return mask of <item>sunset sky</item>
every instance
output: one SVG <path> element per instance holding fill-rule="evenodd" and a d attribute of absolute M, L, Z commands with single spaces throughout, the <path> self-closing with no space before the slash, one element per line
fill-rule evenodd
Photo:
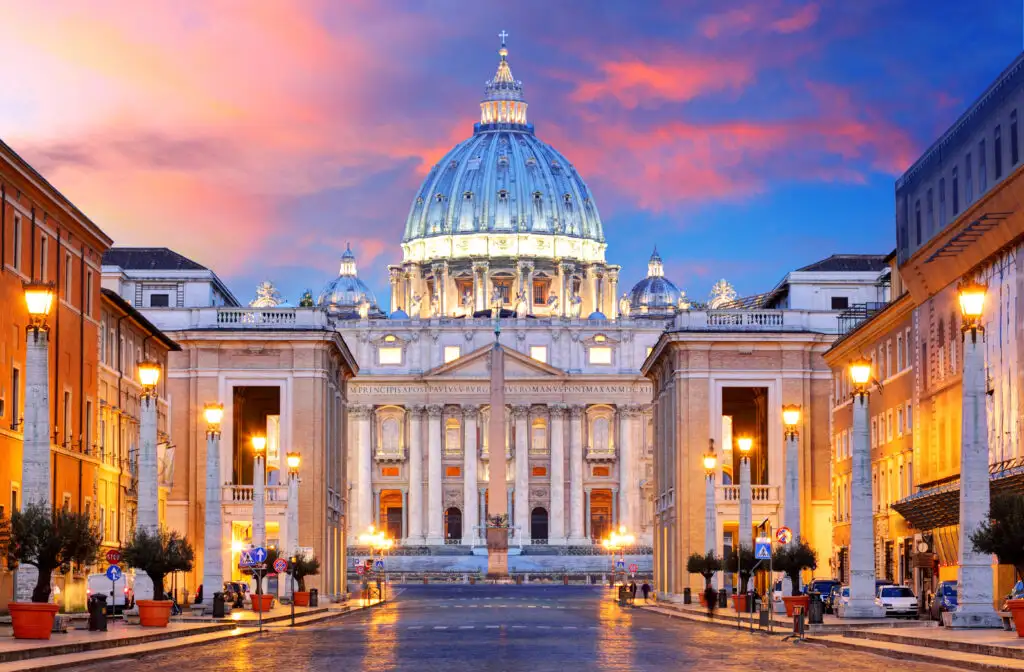
<path fill-rule="evenodd" d="M 893 181 L 1022 50 L 1021 0 L 832 0 L 653 1 L 533 0 L 490 2 L 355 0 L 49 1 L 8 4 L 0 22 L 0 135 L 120 244 L 168 246 L 214 269 L 244 302 L 252 298 L 257 281 L 270 279 L 292 303 L 307 286 L 317 293 L 337 272 L 338 258 L 349 240 L 359 257 L 360 273 L 387 306 L 386 264 L 400 262 L 404 222 L 419 182 L 448 149 L 471 134 L 485 80 L 494 75 L 499 30 L 507 30 L 512 74 L 523 81 L 537 135 L 571 159 L 594 193 L 605 225 L 609 261 L 623 265 L 621 285 L 627 288 L 644 275 L 652 244 L 658 244 L 669 276 L 694 299 L 705 299 L 714 281 L 725 276 L 742 295 L 768 290 L 789 270 L 833 253 L 888 253 L 894 246 Z"/>

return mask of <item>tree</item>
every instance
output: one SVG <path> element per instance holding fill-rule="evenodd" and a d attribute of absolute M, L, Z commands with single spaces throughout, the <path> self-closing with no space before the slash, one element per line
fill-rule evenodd
<path fill-rule="evenodd" d="M 757 562 L 752 547 L 742 545 L 737 548 L 733 548 L 729 553 L 725 560 L 724 565 L 725 571 L 733 573 L 739 573 L 739 593 L 746 593 L 749 581 L 754 572 L 754 567 Z"/>
<path fill-rule="evenodd" d="M 296 560 L 292 565 L 292 575 L 298 586 L 298 592 L 305 592 L 305 578 L 308 576 L 314 576 L 319 574 L 320 566 L 319 560 L 312 556 L 298 556 Z"/>
<path fill-rule="evenodd" d="M 162 530 L 154 534 L 142 529 L 137 530 L 122 552 L 122 559 L 128 566 L 145 572 L 153 582 L 155 600 L 165 600 L 164 581 L 166 575 L 178 571 L 192 571 L 194 559 L 194 549 L 177 531 L 169 532 Z M 218 587 L 214 587 L 210 590 L 216 591 Z"/>
<path fill-rule="evenodd" d="M 790 579 L 792 584 L 792 596 L 800 596 L 800 574 L 805 569 L 815 570 L 817 566 L 817 558 L 816 553 L 807 543 L 797 539 L 788 544 L 778 546 L 774 551 L 772 557 L 773 569 L 784 572 Z"/>
<path fill-rule="evenodd" d="M 12 568 L 19 564 L 33 565 L 38 571 L 38 577 L 32 595 L 32 602 L 45 603 L 49 601 L 52 573 L 59 568 L 91 564 L 97 560 L 101 539 L 99 530 L 94 527 L 87 515 L 61 509 L 54 514 L 48 505 L 41 503 L 33 503 L 25 506 L 24 510 L 13 512 L 10 524 L 10 537 L 8 549 L 8 564 Z"/>
<path fill-rule="evenodd" d="M 1000 564 L 1014 565 L 1018 578 L 1024 576 L 1024 494 L 1006 494 L 994 497 L 990 505 L 989 520 L 981 524 L 975 532 L 970 536 L 975 552 L 996 555 Z"/>
<path fill-rule="evenodd" d="M 722 568 L 722 561 L 713 551 L 708 551 L 704 554 L 696 553 L 691 554 L 687 561 L 687 571 L 691 573 L 703 575 L 706 584 L 706 588 L 709 588 L 714 574 Z"/>

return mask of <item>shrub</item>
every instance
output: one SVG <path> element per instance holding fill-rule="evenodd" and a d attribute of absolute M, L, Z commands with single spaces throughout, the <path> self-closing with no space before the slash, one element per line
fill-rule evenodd
<path fill-rule="evenodd" d="M 722 563 L 719 557 L 715 555 L 714 551 L 708 551 L 704 554 L 696 553 L 691 554 L 687 561 L 687 572 L 701 575 L 705 578 L 706 587 L 710 587 L 714 574 L 722 568 Z"/>
<path fill-rule="evenodd" d="M 14 512 L 10 524 L 10 537 L 8 549 L 8 565 L 12 568 L 19 564 L 33 565 L 38 571 L 38 578 L 32 594 L 32 602 L 45 603 L 49 601 L 52 573 L 59 568 L 69 568 L 73 565 L 87 565 L 97 561 L 101 539 L 100 532 L 92 524 L 87 515 L 61 509 L 54 514 L 47 504 L 33 503 L 25 506 L 24 510 Z"/>
<path fill-rule="evenodd" d="M 297 592 L 305 592 L 305 578 L 308 576 L 314 576 L 319 574 L 320 566 L 319 560 L 312 556 L 307 557 L 303 556 L 299 556 L 292 565 L 292 576 L 298 585 Z"/>
<path fill-rule="evenodd" d="M 749 581 L 754 572 L 754 568 L 757 562 L 755 557 L 753 547 L 740 545 L 738 548 L 733 548 L 725 559 L 724 570 L 733 573 L 739 573 L 739 593 L 746 593 Z"/>
<path fill-rule="evenodd" d="M 792 596 L 800 596 L 800 573 L 805 569 L 815 570 L 817 566 L 817 558 L 816 553 L 807 543 L 797 539 L 789 544 L 778 546 L 774 551 L 772 557 L 773 569 L 784 573 L 790 578 L 792 585 Z"/>
<path fill-rule="evenodd" d="M 1014 565 L 1018 577 L 1024 576 L 1024 495 L 1016 494 L 1008 494 L 995 497 L 990 504 L 989 520 L 981 524 L 971 536 L 971 541 L 976 552 L 996 555 L 1000 564 Z"/>
<path fill-rule="evenodd" d="M 156 533 L 151 533 L 143 529 L 136 531 L 132 538 L 122 551 L 122 559 L 128 566 L 145 572 L 153 582 L 155 600 L 165 600 L 164 581 L 166 575 L 178 571 L 192 571 L 194 559 L 194 549 L 177 531 L 169 532 L 162 530 Z"/>

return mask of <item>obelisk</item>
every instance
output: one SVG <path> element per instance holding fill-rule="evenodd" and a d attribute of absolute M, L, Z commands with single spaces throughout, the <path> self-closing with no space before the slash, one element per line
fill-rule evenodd
<path fill-rule="evenodd" d="M 489 479 L 488 483 L 486 533 L 488 552 L 488 575 L 492 577 L 503 577 L 508 575 L 508 541 L 509 531 L 508 522 L 505 443 L 506 437 L 505 420 L 504 369 L 503 351 L 500 342 L 500 326 L 496 318 L 495 323 L 495 341 L 491 352 L 490 413 L 488 432 L 489 456 Z M 497 527 L 495 521 L 503 521 Z"/>

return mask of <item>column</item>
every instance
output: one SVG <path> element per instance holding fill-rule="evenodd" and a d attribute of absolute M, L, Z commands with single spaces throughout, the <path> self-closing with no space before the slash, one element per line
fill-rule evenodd
<path fill-rule="evenodd" d="M 617 290 L 618 286 L 618 271 L 616 267 L 611 267 L 608 271 L 607 277 L 609 285 L 609 291 L 605 294 L 609 312 L 607 314 L 610 319 L 615 320 L 619 319 L 618 296 Z"/>
<path fill-rule="evenodd" d="M 140 401 L 140 444 L 138 460 L 138 489 L 136 532 L 144 530 L 150 533 L 155 533 L 159 530 L 158 507 L 158 479 L 156 398 L 150 395 L 143 395 Z M 137 599 L 149 600 L 155 597 L 156 588 L 150 578 L 144 572 L 138 571 L 136 575 L 134 590 Z M 256 531 L 254 520 L 254 536 Z"/>
<path fill-rule="evenodd" d="M 45 328 L 34 329 L 30 327 L 26 333 L 25 392 L 23 430 L 23 453 L 21 483 L 21 510 L 27 504 L 39 502 L 51 506 L 51 487 L 48 360 L 49 331 Z M 19 574 L 33 572 L 35 567 L 23 564 L 18 570 Z M 16 418 L 19 409 L 14 408 L 12 412 Z M 33 573 L 33 585 L 37 575 Z M 24 601 L 31 601 L 29 596 Z"/>
<path fill-rule="evenodd" d="M 481 525 L 485 525 L 486 517 L 488 515 L 487 506 L 487 488 L 479 488 L 479 495 L 478 493 L 479 502 L 478 509 L 480 513 Z M 481 539 L 482 543 L 486 543 L 486 539 Z"/>
<path fill-rule="evenodd" d="M 475 544 L 478 537 L 477 527 L 480 523 L 478 504 L 478 444 L 477 423 L 478 407 L 474 405 L 462 405 L 464 433 L 463 447 L 464 457 L 463 528 L 463 544 L 468 545 Z"/>
<path fill-rule="evenodd" d="M 595 303 L 593 311 L 604 312 L 605 282 L 605 269 L 602 267 L 592 267 L 593 281 L 595 289 L 593 295 Z"/>
<path fill-rule="evenodd" d="M 572 287 L 571 276 L 575 269 L 574 263 L 565 262 L 560 265 L 561 272 L 560 285 L 559 310 L 559 315 L 564 316 L 569 314 L 569 309 L 568 305 Z"/>
<path fill-rule="evenodd" d="M 799 440 L 796 430 L 787 431 L 785 447 L 786 471 L 784 506 L 784 523 L 792 532 L 794 540 L 801 539 L 800 518 Z"/>
<path fill-rule="evenodd" d="M 617 527 L 622 524 L 620 517 L 621 513 L 619 509 L 619 488 L 612 488 L 612 523 L 613 527 Z"/>
<path fill-rule="evenodd" d="M 872 507 L 871 459 L 868 435 L 869 410 L 867 392 L 855 392 L 852 404 L 853 436 L 851 475 L 850 572 L 850 600 L 842 616 L 853 618 L 870 618 L 885 614 L 874 603 L 875 581 L 874 548 L 874 537 Z"/>
<path fill-rule="evenodd" d="M 428 527 L 426 544 L 431 545 L 441 545 L 445 542 L 443 536 L 442 483 L 443 476 L 442 465 L 441 440 L 441 420 L 443 405 L 431 405 L 427 407 L 428 423 L 428 492 L 427 515 Z"/>
<path fill-rule="evenodd" d="M 372 456 L 370 419 L 372 407 L 365 405 L 350 406 L 350 413 L 355 422 L 358 460 L 358 475 L 356 482 L 358 490 L 356 511 L 358 516 L 355 531 L 356 538 L 371 524 L 373 516 L 372 505 Z"/>
<path fill-rule="evenodd" d="M 408 538 L 409 503 L 408 502 L 409 488 L 401 488 L 402 502 L 402 509 L 403 513 L 401 521 L 401 538 L 403 545 Z"/>
<path fill-rule="evenodd" d="M 402 272 L 398 266 L 389 267 L 389 277 L 391 293 L 390 304 L 390 310 L 389 314 L 403 308 L 402 302 L 401 281 Z"/>
<path fill-rule="evenodd" d="M 583 407 L 579 405 L 571 405 L 569 410 L 570 451 L 569 460 L 570 496 L 570 544 L 581 544 L 589 542 L 589 535 L 584 537 L 583 486 L 583 461 L 582 438 Z M 589 517 L 586 528 L 589 529 Z"/>
<path fill-rule="evenodd" d="M 385 527 L 381 524 L 382 512 L 381 508 L 382 502 L 382 492 L 381 488 L 374 488 L 373 493 L 373 515 L 371 523 L 375 528 L 381 528 Z"/>
<path fill-rule="evenodd" d="M 566 541 L 565 518 L 564 502 L 565 503 L 564 419 L 567 408 L 565 404 L 556 403 L 549 406 L 550 420 L 550 492 L 549 515 L 549 544 L 563 545 Z"/>
<path fill-rule="evenodd" d="M 717 536 L 718 532 L 716 516 L 715 499 L 715 470 L 706 471 L 705 482 L 705 552 L 714 551 L 718 551 L 718 540 Z M 719 572 L 720 575 L 725 572 Z"/>
<path fill-rule="evenodd" d="M 637 517 L 633 509 L 633 493 L 636 487 L 635 466 L 636 459 L 631 432 L 632 426 L 632 419 L 636 413 L 636 408 L 631 406 L 618 406 L 618 456 L 619 478 L 618 513 L 619 524 L 625 525 L 630 533 L 636 534 L 638 531 L 636 523 Z"/>
<path fill-rule="evenodd" d="M 588 541 L 592 539 L 591 530 L 592 515 L 591 514 L 591 488 L 586 488 L 585 493 L 584 522 L 584 527 L 586 538 Z"/>
<path fill-rule="evenodd" d="M 409 435 L 409 457 L 408 472 L 409 476 L 408 543 L 412 545 L 424 544 L 423 527 L 423 464 L 422 441 L 424 406 L 417 404 L 410 407 L 409 420 L 410 424 Z"/>
<path fill-rule="evenodd" d="M 526 543 L 530 543 L 531 537 L 530 531 L 529 464 L 528 429 L 529 405 L 517 405 L 512 408 L 515 430 L 515 489 L 518 494 L 514 501 L 516 523 L 520 528 L 521 537 Z"/>
<path fill-rule="evenodd" d="M 753 549 L 751 476 L 750 475 L 750 459 L 748 455 L 742 455 L 740 459 L 740 492 L 739 515 L 739 532 L 738 537 L 740 546 L 746 546 Z"/>
<path fill-rule="evenodd" d="M 481 311 L 488 308 L 489 298 L 489 291 L 486 278 L 489 267 L 488 261 L 479 261 L 473 263 L 474 291 L 474 302 L 476 311 Z"/>
<path fill-rule="evenodd" d="M 988 518 L 990 501 L 988 430 L 986 412 L 986 382 L 984 354 L 984 331 L 979 328 L 964 331 L 963 346 L 961 456 L 960 485 L 960 532 L 958 598 L 958 606 L 952 617 L 953 627 L 999 627 L 1001 622 L 993 607 L 993 579 L 991 556 L 974 551 L 971 537 Z M 982 334 L 982 342 L 978 338 L 979 330 Z"/>
<path fill-rule="evenodd" d="M 289 556 L 296 553 L 299 547 L 298 532 L 298 496 L 299 478 L 297 472 L 291 472 L 287 475 L 288 480 L 286 526 L 287 535 L 283 551 Z M 284 595 L 290 599 L 293 589 L 291 577 L 289 574 L 287 578 L 281 577 L 284 584 Z M 221 582 L 212 585 L 221 586 Z M 279 586 L 279 595 L 283 594 Z"/>
<path fill-rule="evenodd" d="M 214 592 L 221 590 L 223 585 L 222 534 L 222 507 L 221 500 L 222 488 L 220 476 L 220 429 L 207 431 L 206 480 L 206 495 L 204 525 L 203 583 L 204 587 L 204 602 L 212 604 Z"/>

